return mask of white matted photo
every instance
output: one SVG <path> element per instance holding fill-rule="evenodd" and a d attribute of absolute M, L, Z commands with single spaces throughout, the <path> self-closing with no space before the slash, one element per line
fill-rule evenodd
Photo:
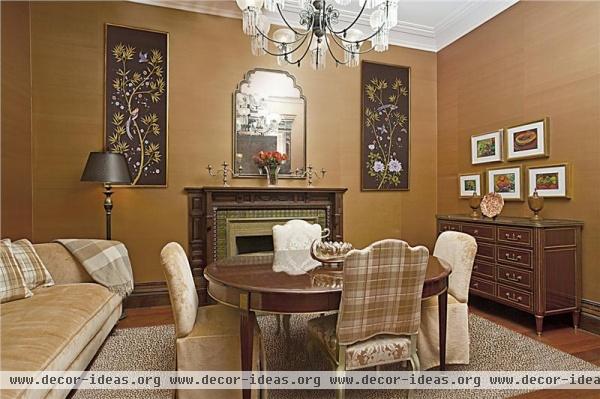
<path fill-rule="evenodd" d="M 523 200 L 522 170 L 520 165 L 515 167 L 487 169 L 487 192 L 494 192 L 500 194 L 504 200 L 512 200 L 519 201 Z"/>
<path fill-rule="evenodd" d="M 540 197 L 555 197 L 568 198 L 570 194 L 568 185 L 569 183 L 569 172 L 567 164 L 559 164 L 555 165 L 528 167 L 528 193 L 531 197 L 536 190 Z"/>
<path fill-rule="evenodd" d="M 548 129 L 548 118 L 512 127 L 506 129 L 506 138 L 507 160 L 545 157 L 549 156 L 548 139 L 549 132 Z"/>
<path fill-rule="evenodd" d="M 471 136 L 471 148 L 472 164 L 477 164 L 502 161 L 502 147 L 503 139 L 502 141 L 503 129 L 500 130 L 483 134 Z"/>
<path fill-rule="evenodd" d="M 459 187 L 460 197 L 465 198 L 472 197 L 473 195 L 480 196 L 482 195 L 482 175 L 476 173 L 474 174 L 463 174 L 459 175 Z"/>

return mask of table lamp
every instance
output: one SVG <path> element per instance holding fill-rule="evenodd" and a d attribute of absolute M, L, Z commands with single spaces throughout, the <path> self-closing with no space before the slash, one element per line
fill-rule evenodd
<path fill-rule="evenodd" d="M 105 196 L 104 207 L 106 215 L 106 239 L 111 241 L 111 215 L 113 206 L 111 197 L 112 193 L 112 184 L 131 184 L 131 178 L 126 160 L 123 154 L 104 152 L 91 152 L 89 156 L 80 180 L 87 182 L 100 182 L 104 184 L 105 191 L 104 192 Z"/>

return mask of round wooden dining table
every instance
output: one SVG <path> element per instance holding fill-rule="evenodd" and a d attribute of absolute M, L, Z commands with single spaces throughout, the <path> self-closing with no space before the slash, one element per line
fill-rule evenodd
<path fill-rule="evenodd" d="M 252 371 L 253 334 L 256 317 L 255 312 L 278 314 L 317 314 L 339 310 L 343 280 L 341 271 L 316 266 L 308 251 L 295 250 L 281 252 L 274 255 L 240 255 L 218 261 L 205 268 L 204 275 L 208 282 L 208 293 L 216 302 L 240 309 L 241 371 Z M 438 295 L 439 311 L 440 370 L 445 370 L 447 302 L 448 277 L 451 272 L 451 266 L 430 255 L 422 295 L 423 300 Z M 250 390 L 244 390 L 243 398 L 250 398 Z"/>

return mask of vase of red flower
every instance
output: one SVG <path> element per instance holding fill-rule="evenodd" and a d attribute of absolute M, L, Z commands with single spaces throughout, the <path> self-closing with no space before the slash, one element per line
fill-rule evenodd
<path fill-rule="evenodd" d="M 277 151 L 261 151 L 252 158 L 259 169 L 260 170 L 264 170 L 267 178 L 268 186 L 276 186 L 278 181 L 278 176 L 281 166 L 288 158 L 286 154 L 283 154 Z"/>

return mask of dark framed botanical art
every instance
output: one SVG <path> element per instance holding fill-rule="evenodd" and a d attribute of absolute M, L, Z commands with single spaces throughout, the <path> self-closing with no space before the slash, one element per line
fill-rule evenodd
<path fill-rule="evenodd" d="M 363 61 L 361 65 L 361 129 L 362 133 L 361 146 L 361 191 L 384 191 L 409 190 L 410 152 L 409 126 L 410 122 L 410 67 L 398 66 L 368 62 Z"/>
<path fill-rule="evenodd" d="M 105 150 L 112 152 L 122 153 L 127 161 L 132 179 L 132 187 L 167 187 L 168 119 L 168 33 L 115 25 L 105 24 L 105 114 L 104 118 Z"/>

